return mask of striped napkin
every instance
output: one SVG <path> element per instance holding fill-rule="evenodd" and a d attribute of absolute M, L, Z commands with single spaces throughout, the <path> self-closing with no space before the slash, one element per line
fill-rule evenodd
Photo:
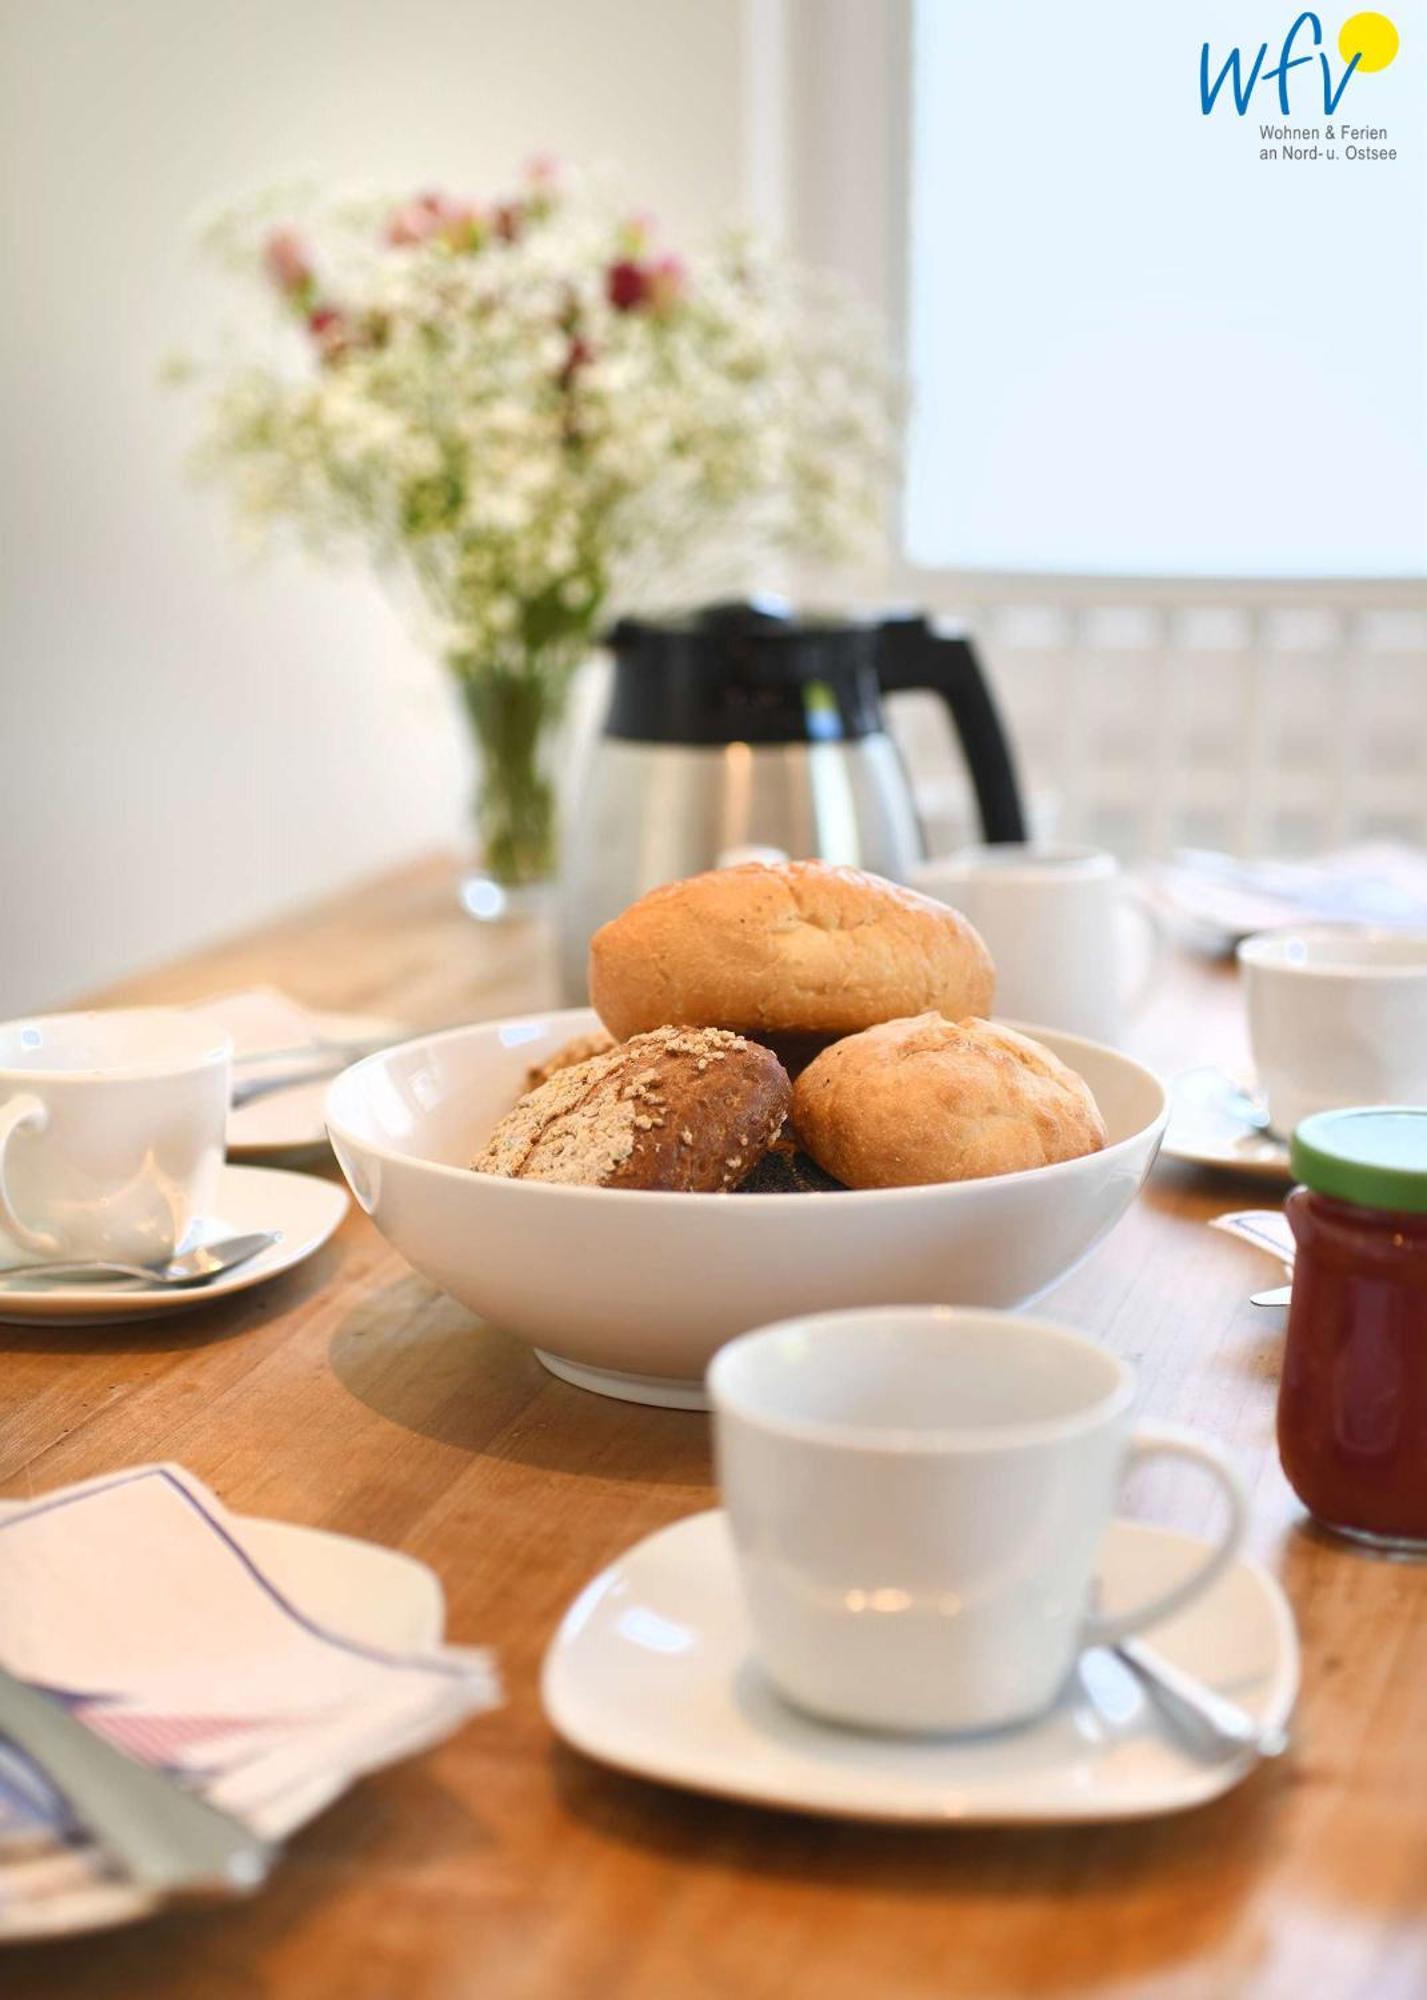
<path fill-rule="evenodd" d="M 181 1466 L 133 1468 L 20 1503 L 0 1505 L 0 1660 L 128 1754 L 168 1772 L 242 1818 L 266 1839 L 280 1839 L 311 1818 L 362 1774 L 424 1749 L 500 1699 L 496 1675 L 486 1653 L 444 1644 L 441 1591 L 432 1573 L 405 1556 L 340 1537 L 236 1517 Z M 0 1737 L 0 1938 L 86 1928 L 144 1913 L 147 1899 L 112 1872 L 41 1772 Z"/>
<path fill-rule="evenodd" d="M 1247 1210 L 1229 1212 L 1212 1219 L 1210 1226 L 1240 1239 L 1280 1260 L 1288 1276 L 1292 1276 L 1296 1245 L 1287 1219 L 1281 1210 Z"/>

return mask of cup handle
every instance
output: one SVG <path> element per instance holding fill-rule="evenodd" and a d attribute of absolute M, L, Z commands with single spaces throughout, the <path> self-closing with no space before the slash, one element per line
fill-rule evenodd
<path fill-rule="evenodd" d="M 9 1194 L 5 1173 L 5 1160 L 11 1138 L 20 1130 L 43 1131 L 48 1123 L 48 1113 L 42 1101 L 34 1095 L 19 1094 L 0 1107 L 0 1228 L 9 1234 L 24 1248 L 41 1255 L 56 1256 L 62 1248 L 58 1238 L 31 1228 L 16 1213 Z"/>
<path fill-rule="evenodd" d="M 1089 1613 L 1083 1631 L 1083 1645 L 1113 1645 L 1132 1633 L 1174 1614 L 1211 1585 L 1235 1558 L 1243 1539 L 1248 1509 L 1247 1496 L 1240 1477 L 1225 1454 L 1197 1436 L 1176 1426 L 1147 1426 L 1135 1431 L 1123 1466 L 1126 1473 L 1141 1462 L 1158 1457 L 1177 1458 L 1200 1466 L 1214 1476 L 1229 1506 L 1229 1519 L 1217 1544 L 1193 1573 L 1167 1590 L 1120 1614 Z"/>
<path fill-rule="evenodd" d="M 1166 941 L 1164 926 L 1158 913 L 1145 891 L 1135 882 L 1122 878 L 1121 913 L 1139 926 L 1141 934 L 1140 964 L 1137 976 L 1130 983 L 1128 992 L 1122 997 L 1127 1014 L 1134 1015 L 1141 1011 L 1154 990 L 1164 957 Z"/>

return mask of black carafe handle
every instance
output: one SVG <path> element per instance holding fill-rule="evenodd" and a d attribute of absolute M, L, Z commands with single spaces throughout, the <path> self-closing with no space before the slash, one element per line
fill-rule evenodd
<path fill-rule="evenodd" d="M 1013 842 L 1027 839 L 1026 820 L 1012 750 L 998 710 L 969 637 L 963 632 L 937 632 L 923 616 L 890 619 L 880 628 L 877 664 L 878 681 L 883 692 L 932 691 L 945 701 L 974 786 L 984 838 L 988 842 Z"/>

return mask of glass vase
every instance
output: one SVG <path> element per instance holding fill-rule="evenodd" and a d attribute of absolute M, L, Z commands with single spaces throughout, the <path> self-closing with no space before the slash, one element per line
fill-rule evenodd
<path fill-rule="evenodd" d="M 570 676 L 564 664 L 536 656 L 514 664 L 478 665 L 454 661 L 463 705 L 472 730 L 478 764 L 474 809 L 480 863 L 462 882 L 461 901 L 473 916 L 490 922 L 542 908 L 558 865 L 558 796 L 552 768 L 555 741 L 565 708 Z"/>

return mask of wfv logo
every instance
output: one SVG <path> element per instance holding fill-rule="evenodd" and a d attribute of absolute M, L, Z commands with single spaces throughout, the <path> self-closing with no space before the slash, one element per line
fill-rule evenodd
<path fill-rule="evenodd" d="M 1360 69 L 1371 71 L 1386 67 L 1398 50 L 1398 33 L 1393 23 L 1381 14 L 1365 13 L 1351 17 L 1339 32 L 1338 47 L 1345 66 L 1336 81 L 1328 54 L 1324 51 L 1322 22 L 1316 13 L 1305 10 L 1292 22 L 1278 50 L 1275 65 L 1265 68 L 1270 52 L 1269 43 L 1261 43 L 1246 76 L 1244 50 L 1233 47 L 1211 80 L 1212 51 L 1207 40 L 1203 45 L 1200 64 L 1200 94 L 1203 116 L 1212 113 L 1227 81 L 1236 115 L 1245 116 L 1258 85 L 1276 84 L 1279 112 L 1285 116 L 1291 115 L 1291 73 L 1302 67 L 1316 68 L 1324 115 L 1334 114 L 1350 79 Z"/>

